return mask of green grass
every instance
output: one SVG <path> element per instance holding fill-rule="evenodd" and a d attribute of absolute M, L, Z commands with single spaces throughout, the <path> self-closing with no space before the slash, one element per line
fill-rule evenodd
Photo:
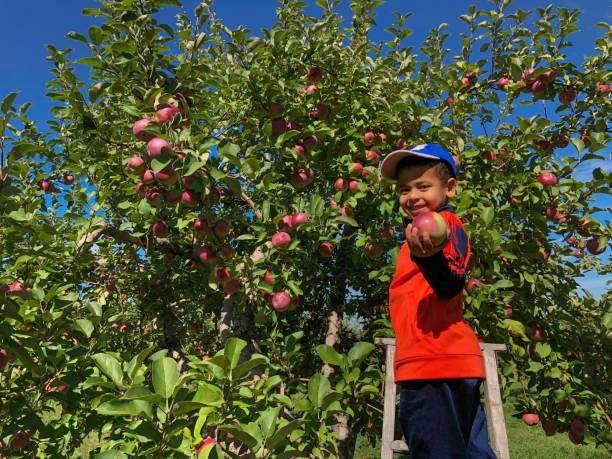
<path fill-rule="evenodd" d="M 528 426 L 520 419 L 513 417 L 513 411 L 511 407 L 505 407 L 504 413 L 511 459 L 564 459 L 568 458 L 575 459 L 600 459 L 612 457 L 603 447 L 597 448 L 591 445 L 574 445 L 569 441 L 567 433 L 547 437 L 540 424 L 533 426 Z M 359 437 L 356 446 L 355 459 L 374 459 L 380 457 L 380 438 L 374 448 L 367 442 L 365 437 Z M 395 453 L 394 458 L 407 458 L 407 456 Z"/>

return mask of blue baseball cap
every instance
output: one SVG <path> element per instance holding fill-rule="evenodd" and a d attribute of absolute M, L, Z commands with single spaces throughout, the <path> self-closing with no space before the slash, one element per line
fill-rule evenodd
<path fill-rule="evenodd" d="M 390 180 L 397 180 L 396 169 L 399 162 L 402 159 L 409 156 L 417 156 L 427 158 L 443 160 L 448 163 L 451 168 L 454 178 L 457 175 L 455 162 L 450 152 L 449 152 L 439 145 L 435 144 L 420 144 L 405 150 L 404 149 L 393 151 L 387 155 L 380 164 L 379 169 L 382 176 Z"/>

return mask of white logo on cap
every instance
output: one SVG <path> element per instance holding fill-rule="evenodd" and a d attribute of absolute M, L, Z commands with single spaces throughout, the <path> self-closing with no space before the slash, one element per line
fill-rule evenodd
<path fill-rule="evenodd" d="M 425 148 L 426 148 L 426 144 L 422 144 L 414 146 L 411 150 L 421 150 Z"/>

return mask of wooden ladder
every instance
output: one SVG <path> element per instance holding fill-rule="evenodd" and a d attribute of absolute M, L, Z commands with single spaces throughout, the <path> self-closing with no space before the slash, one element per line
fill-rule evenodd
<path fill-rule="evenodd" d="M 509 450 L 499 383 L 496 352 L 506 351 L 506 344 L 480 343 L 480 347 L 483 353 L 486 378 L 484 383 L 487 423 L 491 446 L 498 459 L 510 459 Z M 375 344 L 386 347 L 384 398 L 384 406 L 381 459 L 393 459 L 393 452 L 409 452 L 408 447 L 404 440 L 394 440 L 396 407 L 396 385 L 394 381 L 394 371 L 393 366 L 395 350 L 395 338 L 375 338 Z"/>

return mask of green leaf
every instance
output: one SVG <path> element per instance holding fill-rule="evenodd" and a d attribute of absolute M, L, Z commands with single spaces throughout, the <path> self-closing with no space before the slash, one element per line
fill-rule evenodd
<path fill-rule="evenodd" d="M 96 45 L 97 45 L 101 44 L 104 40 L 104 34 L 102 30 L 98 27 L 96 26 L 91 26 L 88 30 L 88 34 L 90 38 L 91 41 Z"/>
<path fill-rule="evenodd" d="M 102 353 L 92 355 L 92 358 L 100 370 L 114 382 L 116 386 L 120 388 L 123 387 L 122 379 L 123 375 L 119 362 L 111 355 Z"/>
<path fill-rule="evenodd" d="M 278 418 L 281 407 L 275 407 L 268 410 L 261 418 L 261 427 L 262 437 L 266 438 L 273 435 L 275 431 L 275 425 Z"/>
<path fill-rule="evenodd" d="M 223 178 L 223 180 L 228 186 L 232 192 L 235 196 L 241 196 L 241 187 L 239 181 L 235 178 L 227 176 Z"/>
<path fill-rule="evenodd" d="M 21 143 L 19 144 L 13 144 L 13 147 L 10 152 L 9 155 L 15 159 L 20 159 L 25 155 L 32 152 L 41 151 L 43 148 L 39 146 L 26 143 Z"/>
<path fill-rule="evenodd" d="M 237 366 L 232 372 L 233 378 L 240 378 L 248 373 L 252 369 L 260 365 L 264 365 L 268 361 L 265 356 L 259 356 L 254 354 L 251 359 Z"/>
<path fill-rule="evenodd" d="M 124 400 L 143 400 L 155 403 L 158 403 L 162 398 L 159 394 L 155 394 L 151 392 L 149 388 L 145 386 L 133 386 L 119 399 Z"/>
<path fill-rule="evenodd" d="M 173 393 L 178 381 L 178 369 L 177 362 L 173 359 L 169 357 L 162 357 L 162 358 L 155 360 L 152 365 L 152 380 L 154 389 L 156 393 L 161 395 L 165 399 L 169 398 Z"/>
<path fill-rule="evenodd" d="M 253 450 L 260 442 L 256 437 L 250 433 L 246 431 L 239 425 L 219 425 L 219 430 L 226 433 L 230 433 L 240 441 L 245 444 L 248 448 Z"/>
<path fill-rule="evenodd" d="M 232 337 L 226 343 L 224 351 L 224 355 L 228 359 L 230 364 L 230 368 L 235 369 L 238 363 L 241 351 L 245 348 L 247 343 L 243 340 L 238 338 Z"/>
<path fill-rule="evenodd" d="M 308 386 L 308 396 L 312 404 L 320 408 L 323 402 L 323 400 L 329 391 L 331 386 L 329 380 L 319 373 L 316 373 L 310 380 Z"/>
<path fill-rule="evenodd" d="M 197 160 L 192 157 L 191 157 L 187 165 L 183 168 L 182 175 L 185 176 L 191 175 L 193 174 L 203 166 L 206 164 L 206 161 Z"/>
<path fill-rule="evenodd" d="M 198 459 L 224 459 L 224 455 L 222 450 L 220 448 L 216 443 L 211 443 L 203 448 L 198 455 Z"/>
<path fill-rule="evenodd" d="M 343 358 L 344 356 L 340 354 L 332 347 L 324 344 L 317 346 L 316 351 L 321 358 L 324 362 L 331 365 L 342 366 L 344 362 Z"/>
<path fill-rule="evenodd" d="M 12 92 L 5 97 L 0 106 L 1 111 L 5 114 L 9 114 L 8 113 L 17 97 L 20 93 L 21 92 Z"/>
<path fill-rule="evenodd" d="M 358 227 L 359 226 L 356 220 L 350 217 L 346 216 L 339 216 L 335 218 L 334 217 L 333 223 L 340 224 L 346 224 L 354 227 Z"/>
<path fill-rule="evenodd" d="M 484 208 L 481 214 L 481 216 L 485 226 L 488 226 L 492 221 L 494 217 L 494 211 L 493 207 L 488 207 Z"/>
<path fill-rule="evenodd" d="M 348 355 L 351 361 L 355 362 L 364 358 L 368 355 L 375 349 L 375 345 L 371 343 L 363 342 L 358 342 L 349 350 Z"/>
<path fill-rule="evenodd" d="M 114 450 L 108 450 L 98 454 L 93 458 L 96 459 L 128 459 L 128 456 L 124 453 L 120 451 Z"/>
<path fill-rule="evenodd" d="M 139 416 L 143 415 L 149 419 L 153 418 L 153 412 L 151 404 L 142 400 L 128 400 L 114 399 L 103 403 L 96 408 L 97 412 L 102 415 L 117 416 Z"/>
<path fill-rule="evenodd" d="M 296 430 L 301 425 L 303 421 L 299 420 L 293 420 L 278 429 L 275 434 L 270 437 L 266 443 L 266 445 L 271 451 L 284 440 L 288 434 L 290 434 Z"/>
<path fill-rule="evenodd" d="M 505 288 L 510 288 L 514 286 L 513 282 L 507 279 L 503 279 L 496 282 L 491 286 L 491 290 L 495 290 Z"/>
<path fill-rule="evenodd" d="M 199 403 L 205 406 L 221 406 L 224 402 L 224 398 L 222 390 L 218 387 L 212 384 L 206 383 L 199 383 L 198 388 L 192 400 L 190 401 L 194 402 Z"/>
<path fill-rule="evenodd" d="M 538 342 L 537 344 L 536 342 L 536 351 L 537 353 L 541 358 L 545 358 L 549 356 L 551 352 L 551 347 L 549 344 L 545 343 Z"/>
<path fill-rule="evenodd" d="M 75 321 L 76 327 L 76 329 L 83 333 L 89 339 L 94 329 L 94 326 L 90 320 L 84 319 L 79 319 Z"/>
<path fill-rule="evenodd" d="M 72 31 L 64 35 L 68 38 L 76 41 L 80 41 L 86 43 L 88 42 L 87 38 L 84 36 L 74 31 Z"/>
<path fill-rule="evenodd" d="M 313 217 L 318 217 L 322 216 L 324 209 L 325 202 L 324 201 L 318 194 L 313 194 L 311 195 L 310 206 L 310 212 Z"/>

